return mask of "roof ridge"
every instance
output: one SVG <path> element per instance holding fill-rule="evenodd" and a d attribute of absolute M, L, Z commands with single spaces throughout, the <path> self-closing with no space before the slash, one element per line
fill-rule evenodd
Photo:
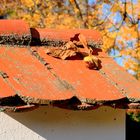
<path fill-rule="evenodd" d="M 24 21 L 22 20 L 0 20 L 0 44 L 5 45 L 25 45 L 25 47 L 28 46 L 57 46 L 59 47 L 65 44 L 70 40 L 73 38 L 77 37 L 75 36 L 81 33 L 86 37 L 88 44 L 94 47 L 95 47 L 99 48 L 102 43 L 102 38 L 99 32 L 94 30 L 84 29 L 48 29 L 30 28 L 28 24 Z"/>

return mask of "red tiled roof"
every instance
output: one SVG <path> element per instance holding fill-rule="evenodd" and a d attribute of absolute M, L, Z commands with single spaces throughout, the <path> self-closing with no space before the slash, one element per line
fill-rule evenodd
<path fill-rule="evenodd" d="M 140 94 L 140 82 L 139 82 L 122 68 L 115 63 L 113 59 L 112 59 L 99 48 L 102 42 L 102 38 L 99 32 L 92 30 L 65 30 L 45 29 L 41 29 L 29 28 L 27 24 L 20 20 L 1 20 L 0 23 L 0 74 L 0 106 L 1 110 L 9 111 L 22 111 L 36 108 L 40 105 L 51 105 L 60 107 L 64 108 L 75 109 L 94 109 L 100 106 L 105 105 L 120 108 L 139 108 Z M 86 67 L 84 62 L 79 59 L 67 60 L 63 60 L 52 57 L 46 54 L 46 48 L 53 46 L 61 46 L 71 39 L 74 35 L 82 33 L 86 38 L 89 44 L 95 47 L 94 51 L 96 52 L 100 58 L 101 64 L 101 68 L 98 70 L 91 70 Z"/>

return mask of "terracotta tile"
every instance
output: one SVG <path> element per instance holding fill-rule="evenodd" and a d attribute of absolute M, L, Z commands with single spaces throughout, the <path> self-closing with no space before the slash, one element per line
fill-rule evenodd
<path fill-rule="evenodd" d="M 122 68 L 116 64 L 114 60 L 108 56 L 108 55 L 101 51 L 100 46 L 102 43 L 102 39 L 101 35 L 98 31 L 81 29 L 75 30 L 42 29 L 29 28 L 27 24 L 20 20 L 0 20 L 0 40 L 1 44 L 0 51 L 0 108 L 6 111 L 24 111 L 37 108 L 40 105 L 46 105 L 51 104 L 51 105 L 69 109 L 84 109 L 88 110 L 97 108 L 104 105 L 121 108 L 139 108 L 140 94 L 140 83 L 129 74 Z M 46 54 L 47 47 L 61 46 L 78 35 L 78 34 L 82 33 L 86 37 L 88 44 L 95 46 L 94 51 L 99 58 L 101 62 L 99 70 L 92 70 L 87 68 L 84 62 L 81 58 L 76 58 L 69 60 L 63 60 L 56 58 L 50 56 Z M 12 106 L 13 100 L 17 101 Z M 15 39 L 17 41 L 12 41 Z"/>

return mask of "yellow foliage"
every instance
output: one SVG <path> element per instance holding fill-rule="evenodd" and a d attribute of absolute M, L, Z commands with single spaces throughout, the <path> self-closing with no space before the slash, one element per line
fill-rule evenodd
<path fill-rule="evenodd" d="M 114 4 L 114 5 L 112 9 L 112 12 L 116 13 L 117 12 L 120 10 L 120 6 L 119 3 L 118 3 Z"/>
<path fill-rule="evenodd" d="M 21 0 L 21 4 L 26 6 L 27 7 L 31 8 L 32 7 L 36 4 L 37 4 L 41 1 L 39 0 Z"/>
<path fill-rule="evenodd" d="M 29 7 L 35 6 L 34 5 L 33 0 L 21 0 L 21 3 L 26 6 Z"/>
<path fill-rule="evenodd" d="M 109 33 L 108 35 L 104 36 L 103 37 L 103 43 L 104 41 L 103 46 L 104 51 L 108 51 L 109 50 L 113 47 L 115 47 L 115 43 L 114 45 L 115 41 L 116 38 L 117 34 L 117 33 L 113 32 L 115 33 Z"/>

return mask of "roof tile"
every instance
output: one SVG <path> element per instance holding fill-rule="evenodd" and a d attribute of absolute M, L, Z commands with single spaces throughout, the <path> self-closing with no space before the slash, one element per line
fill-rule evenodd
<path fill-rule="evenodd" d="M 71 109 L 94 109 L 100 106 L 104 105 L 108 105 L 113 107 L 124 108 L 135 108 L 139 107 L 140 95 L 140 83 L 130 75 L 122 68 L 115 63 L 113 59 L 106 54 L 99 48 L 102 43 L 102 38 L 99 32 L 91 30 L 66 30 L 44 29 L 39 29 L 29 28 L 27 24 L 22 21 L 15 20 L 11 21 L 5 20 L 0 22 L 0 43 L 1 41 L 0 53 L 0 108 L 6 111 L 23 111 L 36 108 L 39 105 L 46 105 L 51 104 L 59 107 Z M 94 47 L 94 51 L 99 58 L 101 62 L 99 70 L 92 70 L 87 68 L 81 58 L 77 56 L 77 57 L 66 60 L 57 59 L 46 54 L 46 49 L 49 47 L 61 46 L 70 40 L 77 37 L 75 35 L 80 33 L 82 33 L 86 38 L 89 44 Z M 14 35 L 15 34 L 19 37 L 15 43 L 12 37 L 9 42 L 9 37 Z M 25 41 L 24 35 L 28 36 L 28 39 Z M 5 45 L 9 43 L 9 46 Z"/>
<path fill-rule="evenodd" d="M 31 40 L 31 34 L 30 29 L 28 25 L 28 24 L 21 20 L 0 20 L 0 44 L 11 45 L 29 45 L 29 44 Z"/>
<path fill-rule="evenodd" d="M 56 29 L 45 29 L 31 28 L 31 31 L 33 44 L 39 43 L 40 41 L 40 44 L 45 45 L 49 45 L 51 46 L 52 44 L 56 46 L 60 46 L 64 43 L 70 40 L 77 39 L 78 39 L 78 35 L 81 33 L 82 34 L 87 37 L 86 38 L 87 40 L 89 45 L 96 45 L 96 47 L 100 47 L 98 46 L 102 44 L 102 37 L 100 33 L 98 31 L 94 30 L 77 29 L 60 29 L 62 30 Z M 37 41 L 38 39 L 38 43 Z"/>

